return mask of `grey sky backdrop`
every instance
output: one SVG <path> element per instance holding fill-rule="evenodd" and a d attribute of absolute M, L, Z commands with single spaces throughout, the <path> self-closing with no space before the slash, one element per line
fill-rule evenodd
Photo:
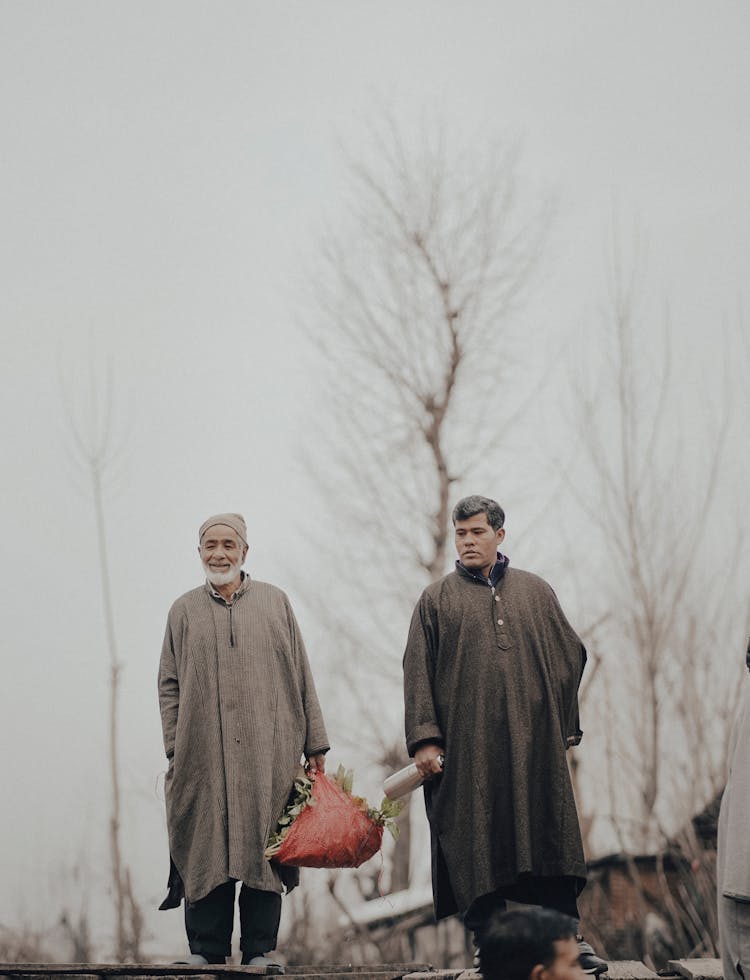
<path fill-rule="evenodd" d="M 84 884 L 103 908 L 107 876 L 106 660 L 93 514 L 85 474 L 76 464 L 60 391 L 62 373 L 78 420 L 85 419 L 89 370 L 112 358 L 115 380 L 114 444 L 122 449 L 105 498 L 118 634 L 124 668 L 122 716 L 126 848 L 152 933 L 167 927 L 155 911 L 167 876 L 167 853 L 158 777 L 164 766 L 154 676 L 170 601 L 201 580 L 195 550 L 197 526 L 209 512 L 238 508 L 248 518 L 251 572 L 290 590 L 306 633 L 316 636 L 297 573 L 316 574 L 316 553 L 303 528 L 316 518 L 306 472 L 296 464 L 302 443 L 314 450 L 318 383 L 300 326 L 305 270 L 313 265 L 320 235 L 345 215 L 343 144 L 354 155 L 365 150 L 366 123 L 386 106 L 407 130 L 426 118 L 441 118 L 450 137 L 515 137 L 523 149 L 522 176 L 531 195 L 556 194 L 557 208 L 543 277 L 528 316 L 560 344 L 592 315 L 603 290 L 603 246 L 613 211 L 644 229 L 653 291 L 668 298 L 680 330 L 680 369 L 699 378 L 714 354 L 721 318 L 735 319 L 746 295 L 750 237 L 749 7 L 743 2 L 413 2 L 42 2 L 0 2 L 0 298 L 4 556 L 0 571 L 3 630 L 0 700 L 3 800 L 0 810 L 0 923 L 39 921 L 35 908 L 41 890 L 50 890 L 52 912 L 75 889 L 70 868 L 82 861 Z M 367 541 L 350 536 L 342 542 L 343 572 L 366 559 Z M 685 406 L 685 428 L 700 425 L 701 404 Z M 310 652 L 325 691 L 325 652 Z"/>

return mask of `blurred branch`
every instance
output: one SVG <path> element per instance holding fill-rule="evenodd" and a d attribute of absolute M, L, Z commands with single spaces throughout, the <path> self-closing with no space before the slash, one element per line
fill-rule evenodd
<path fill-rule="evenodd" d="M 89 401 L 83 419 L 75 413 L 72 392 L 61 377 L 63 402 L 69 430 L 81 464 L 88 473 L 94 509 L 106 638 L 110 669 L 109 700 L 109 763 L 112 804 L 109 825 L 110 849 L 115 897 L 116 931 L 116 957 L 120 963 L 129 958 L 139 961 L 143 919 L 132 894 L 129 869 L 123 865 L 121 846 L 121 800 L 119 750 L 119 703 L 121 664 L 118 655 L 104 504 L 104 478 L 119 454 L 113 445 L 114 391 L 112 364 L 107 360 L 104 372 L 96 373 L 92 360 L 89 366 Z"/>

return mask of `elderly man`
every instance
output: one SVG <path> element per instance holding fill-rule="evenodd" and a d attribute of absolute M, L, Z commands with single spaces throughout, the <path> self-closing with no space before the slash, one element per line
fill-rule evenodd
<path fill-rule="evenodd" d="M 200 526 L 198 550 L 207 579 L 206 584 L 179 597 L 169 612 L 159 671 L 159 694 L 165 750 L 169 764 L 165 786 L 171 866 L 168 895 L 160 908 L 176 908 L 184 896 L 186 930 L 193 964 L 222 963 L 230 955 L 236 884 L 241 882 L 239 899 L 242 963 L 266 967 L 270 973 L 284 970 L 266 955 L 276 947 L 283 884 L 289 889 L 299 881 L 296 870 L 276 867 L 263 857 L 267 840 L 287 802 L 303 753 L 312 772 L 323 771 L 328 741 L 305 649 L 287 596 L 277 587 L 251 579 L 242 569 L 248 549 L 246 523 L 238 513 L 213 515 Z"/>
<path fill-rule="evenodd" d="M 565 618 L 551 586 L 533 574 L 512 568 L 498 549 L 504 538 L 504 511 L 495 501 L 478 495 L 461 499 L 452 512 L 458 558 L 455 571 L 425 588 L 413 614 L 404 659 L 406 745 L 425 781 L 425 799 L 431 829 L 433 889 L 436 918 L 458 912 L 477 938 L 494 912 L 505 908 L 506 900 L 549 907 L 578 920 L 577 897 L 585 883 L 586 869 L 574 797 L 566 760 L 566 749 L 580 741 L 577 693 L 586 657 L 583 645 Z M 579 952 L 586 973 L 602 973 L 607 966 L 581 938 Z"/>

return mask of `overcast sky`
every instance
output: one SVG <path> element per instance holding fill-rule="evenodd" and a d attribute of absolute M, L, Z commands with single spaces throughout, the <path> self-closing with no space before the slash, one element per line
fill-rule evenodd
<path fill-rule="evenodd" d="M 541 3 L 340 0 L 336 2 L 104 2 L 4 0 L 0 4 L 0 331 L 0 386 L 5 554 L 0 573 L 4 609 L 0 703 L 3 797 L 0 813 L 0 923 L 29 919 L 43 881 L 63 881 L 72 862 L 86 853 L 94 888 L 106 881 L 106 662 L 93 511 L 65 417 L 61 375 L 76 419 L 85 427 L 89 370 L 113 363 L 116 466 L 107 485 L 106 512 L 123 674 L 123 751 L 127 840 L 140 898 L 151 910 L 160 900 L 168 866 L 162 804 L 155 786 L 164 763 L 154 678 L 167 609 L 175 597 L 202 580 L 195 552 L 197 527 L 209 513 L 229 509 L 245 513 L 251 542 L 250 571 L 294 593 L 290 565 L 315 569 L 315 554 L 300 531 L 310 498 L 305 474 L 296 464 L 302 439 L 314 446 L 316 382 L 298 325 L 304 272 L 313 264 L 323 227 L 335 227 L 344 209 L 342 145 L 358 154 L 369 118 L 386 106 L 406 128 L 434 116 L 462 138 L 509 137 L 521 144 L 526 187 L 558 197 L 547 275 L 534 316 L 574 331 L 595 307 L 602 279 L 601 245 L 614 212 L 645 231 L 652 278 L 676 311 L 687 369 L 699 371 L 723 315 L 732 318 L 745 299 L 750 243 L 750 67 L 747 56 L 750 10 L 745 2 L 571 0 Z M 148 929 L 164 930 L 163 918 L 149 910 Z"/>

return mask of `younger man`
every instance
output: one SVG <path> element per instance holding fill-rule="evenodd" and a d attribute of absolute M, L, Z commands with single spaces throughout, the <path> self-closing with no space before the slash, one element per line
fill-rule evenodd
<path fill-rule="evenodd" d="M 486 923 L 479 936 L 479 960 L 483 980 L 587 980 L 579 959 L 579 948 L 576 940 L 577 924 L 574 919 L 548 908 L 524 908 L 494 914 Z"/>

